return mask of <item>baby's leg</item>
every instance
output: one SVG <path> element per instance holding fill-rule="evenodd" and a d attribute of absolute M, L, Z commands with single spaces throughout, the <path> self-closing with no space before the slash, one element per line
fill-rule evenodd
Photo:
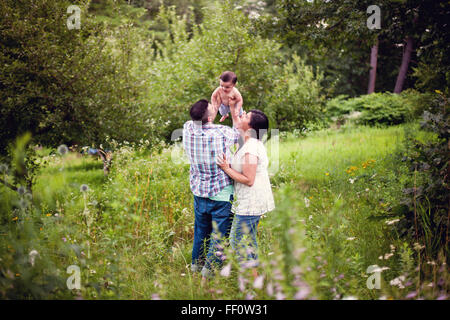
<path fill-rule="evenodd" d="M 223 115 L 220 120 L 220 122 L 226 121 L 225 120 L 227 117 L 228 119 L 228 114 L 224 115 Z"/>

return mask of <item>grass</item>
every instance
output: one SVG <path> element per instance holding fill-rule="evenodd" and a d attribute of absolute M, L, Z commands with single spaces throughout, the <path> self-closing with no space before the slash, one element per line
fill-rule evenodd
<path fill-rule="evenodd" d="M 343 127 L 339 130 L 330 129 L 312 133 L 302 138 L 291 135 L 281 136 L 279 147 L 269 142 L 267 146 L 271 162 L 280 164 L 271 168 L 271 179 L 277 209 L 262 219 L 258 229 L 259 255 L 261 263 L 259 274 L 264 276 L 263 287 L 254 286 L 250 271 L 239 268 L 231 251 L 226 253 L 232 266 L 230 277 L 217 276 L 205 286 L 201 286 L 199 276 L 189 270 L 194 220 L 192 195 L 189 189 L 189 164 L 174 161 L 180 159 L 174 148 L 166 149 L 160 154 L 132 147 L 123 147 L 115 153 L 114 165 L 108 178 L 103 175 L 101 162 L 95 159 L 77 158 L 71 155 L 62 160 L 53 157 L 50 165 L 40 172 L 33 195 L 40 205 L 41 227 L 40 238 L 60 253 L 56 263 L 63 271 L 70 263 L 81 266 L 83 287 L 80 293 L 85 299 L 106 298 L 137 299 L 272 299 L 279 298 L 340 299 L 351 296 L 363 299 L 404 298 L 414 287 L 398 290 L 388 283 L 404 273 L 413 278 L 413 252 L 405 240 L 399 238 L 393 226 L 385 223 L 395 217 L 390 209 L 399 202 L 407 171 L 393 155 L 400 147 L 403 137 L 403 126 L 386 128 Z M 387 268 L 381 275 L 381 290 L 370 290 L 366 284 L 369 274 L 367 268 L 374 265 Z M 84 195 L 80 192 L 80 184 L 87 184 L 91 190 Z M 92 225 L 87 229 L 87 217 L 93 217 Z M 91 257 L 85 256 L 89 246 Z"/>

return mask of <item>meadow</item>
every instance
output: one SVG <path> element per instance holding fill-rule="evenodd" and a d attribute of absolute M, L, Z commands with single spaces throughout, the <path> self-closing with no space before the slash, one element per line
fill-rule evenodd
<path fill-rule="evenodd" d="M 412 248 L 408 238 L 400 237 L 395 227 L 401 217 L 395 211 L 402 198 L 402 189 L 410 180 L 406 164 L 401 161 L 405 127 L 417 131 L 417 136 L 424 140 L 434 138 L 429 134 L 421 131 L 415 123 L 389 127 L 370 127 L 350 125 L 311 132 L 303 136 L 281 133 L 278 137 L 278 146 L 269 140 L 266 144 L 271 162 L 276 164 L 270 171 L 276 207 L 261 220 L 258 231 L 260 265 L 256 279 L 251 276 L 250 270 L 239 266 L 230 248 L 226 246 L 224 268 L 217 271 L 215 278 L 202 286 L 199 276 L 189 269 L 194 227 L 193 198 L 189 188 L 189 164 L 180 160 L 179 145 L 149 149 L 145 143 L 117 145 L 110 174 L 104 177 L 102 162 L 98 159 L 72 152 L 62 155 L 51 149 L 40 150 L 40 162 L 44 163 L 37 177 L 31 202 L 14 210 L 15 202 L 25 199 L 2 186 L 1 192 L 8 195 L 9 202 L 3 204 L 9 211 L 1 242 L 2 262 L 8 271 L 0 290 L 6 297 L 105 299 L 415 299 L 445 298 L 449 281 L 446 264 L 431 260 L 421 262 L 427 269 L 418 271 L 414 256 L 421 247 Z M 81 290 L 67 290 L 68 266 L 79 266 Z"/>

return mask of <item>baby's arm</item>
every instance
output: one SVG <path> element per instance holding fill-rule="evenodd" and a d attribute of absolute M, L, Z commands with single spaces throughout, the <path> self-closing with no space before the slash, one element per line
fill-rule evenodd
<path fill-rule="evenodd" d="M 240 111 L 243 105 L 243 100 L 242 96 L 237 88 L 234 88 L 233 92 L 234 96 L 233 95 L 233 100 L 235 100 L 235 109 L 238 113 L 239 116 L 240 112 Z"/>
<path fill-rule="evenodd" d="M 216 88 L 212 94 L 211 99 L 211 103 L 216 110 L 218 110 L 220 105 L 219 99 L 220 97 L 219 90 L 221 89 L 219 88 L 220 87 Z"/>

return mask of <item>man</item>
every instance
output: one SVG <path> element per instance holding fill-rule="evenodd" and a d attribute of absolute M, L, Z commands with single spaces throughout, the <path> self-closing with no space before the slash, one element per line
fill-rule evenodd
<path fill-rule="evenodd" d="M 236 126 L 236 117 L 233 117 L 233 129 L 227 126 L 212 124 L 219 110 L 206 100 L 202 99 L 193 104 L 190 110 L 191 121 L 185 123 L 183 129 L 183 146 L 190 162 L 190 187 L 194 197 L 194 205 L 195 219 L 191 271 L 196 272 L 200 271 L 204 279 L 213 276 L 213 265 L 221 265 L 222 250 L 221 239 L 228 237 L 232 222 L 231 203 L 233 192 L 233 182 L 216 163 L 216 157 L 224 153 L 229 159 L 231 146 L 238 142 L 240 135 Z M 235 108 L 232 113 L 236 114 Z"/>

